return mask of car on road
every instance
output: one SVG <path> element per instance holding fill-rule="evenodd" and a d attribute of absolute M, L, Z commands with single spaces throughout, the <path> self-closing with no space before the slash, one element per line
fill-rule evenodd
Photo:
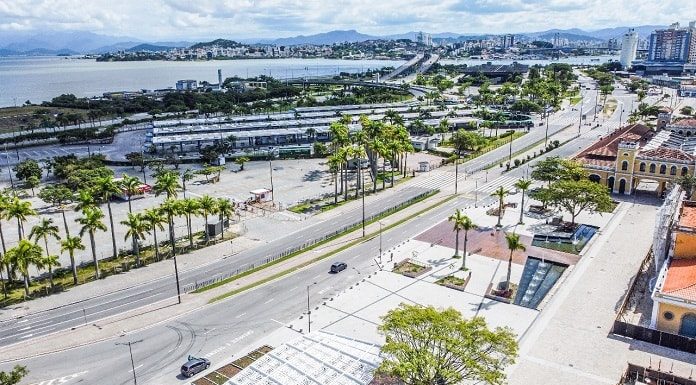
<path fill-rule="evenodd" d="M 197 374 L 206 369 L 210 366 L 210 361 L 205 358 L 199 358 L 191 356 L 188 356 L 188 360 L 181 368 L 181 374 L 185 377 L 191 377 Z"/>
<path fill-rule="evenodd" d="M 331 273 L 338 273 L 346 269 L 347 268 L 347 264 L 343 262 L 336 262 L 332 264 L 330 270 Z"/>

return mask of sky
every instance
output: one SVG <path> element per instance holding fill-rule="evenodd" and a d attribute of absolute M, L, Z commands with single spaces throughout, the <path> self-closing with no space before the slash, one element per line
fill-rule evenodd
<path fill-rule="evenodd" d="M 76 30 L 153 40 L 191 39 L 216 37 L 247 38 L 280 37 L 312 34 L 339 29 L 354 29 L 367 34 L 382 35 L 421 30 L 433 33 L 442 32 L 467 33 L 507 33 L 541 31 L 554 28 L 579 28 L 589 30 L 620 26 L 667 25 L 675 21 L 686 22 L 696 18 L 696 7 L 693 0 L 420 0 L 112 0 L 0 0 L 0 31 L 51 31 Z"/>

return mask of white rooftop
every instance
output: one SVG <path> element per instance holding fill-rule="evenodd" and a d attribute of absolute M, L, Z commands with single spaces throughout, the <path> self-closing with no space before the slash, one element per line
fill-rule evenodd
<path fill-rule="evenodd" d="M 325 332 L 319 331 L 301 337 L 295 340 L 283 344 L 265 355 L 243 370 L 224 384 L 229 385 L 368 385 L 372 380 L 374 371 L 379 365 L 382 360 L 379 355 L 380 347 L 374 344 Z"/>

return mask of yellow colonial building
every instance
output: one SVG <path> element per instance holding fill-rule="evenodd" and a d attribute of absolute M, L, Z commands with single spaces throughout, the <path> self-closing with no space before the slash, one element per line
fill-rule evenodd
<path fill-rule="evenodd" d="M 651 327 L 670 333 L 696 338 L 696 202 L 684 200 L 671 230 L 671 243 L 668 257 L 661 267 L 652 293 L 653 305 L 651 321 Z"/>
<path fill-rule="evenodd" d="M 642 124 L 636 124 L 624 127 L 602 138 L 580 153 L 575 159 L 583 164 L 591 180 L 605 185 L 615 194 L 632 194 L 644 182 L 652 182 L 658 195 L 662 195 L 679 177 L 687 174 L 694 175 L 696 163 L 696 120 L 692 119 L 683 120 L 671 123 L 667 113 L 662 112 L 656 129 Z"/>

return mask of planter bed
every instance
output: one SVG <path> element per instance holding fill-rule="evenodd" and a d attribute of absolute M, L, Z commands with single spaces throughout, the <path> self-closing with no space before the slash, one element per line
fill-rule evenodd
<path fill-rule="evenodd" d="M 493 283 L 490 283 L 486 292 L 485 297 L 486 298 L 494 300 L 501 302 L 510 304 L 514 301 L 516 294 L 518 285 L 511 282 L 509 287 L 507 296 L 503 295 L 503 294 L 499 288 L 502 283 L 499 283 L 496 288 L 493 287 Z"/>
<path fill-rule="evenodd" d="M 465 291 L 466 286 L 469 282 L 471 275 L 470 271 L 465 278 L 458 277 L 451 275 L 442 278 L 436 281 L 437 284 L 456 290 Z"/>
<path fill-rule="evenodd" d="M 407 259 L 395 265 L 394 269 L 392 271 L 396 273 L 401 274 L 408 277 L 415 278 L 430 271 L 433 268 L 429 266 L 424 266 L 413 262 L 409 259 Z"/>

